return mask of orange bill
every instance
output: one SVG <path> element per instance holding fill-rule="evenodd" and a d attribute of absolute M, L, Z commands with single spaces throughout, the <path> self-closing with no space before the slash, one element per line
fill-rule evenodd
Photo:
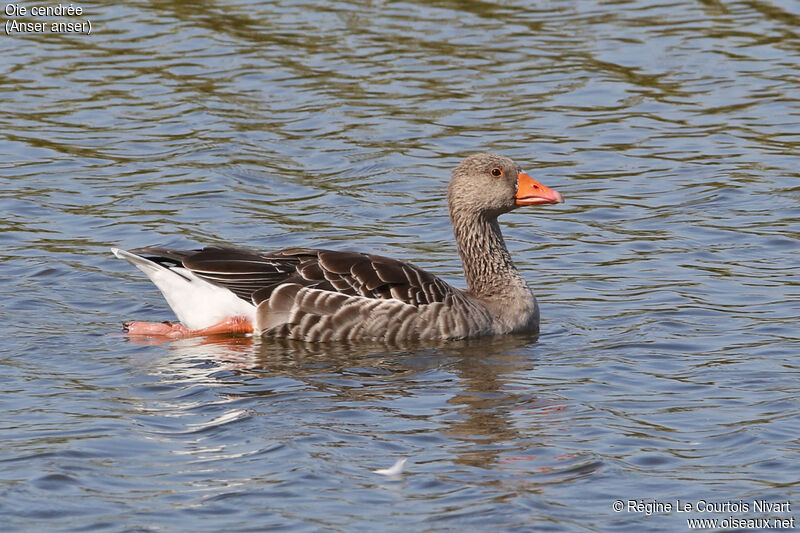
<path fill-rule="evenodd" d="M 522 172 L 518 174 L 518 183 L 516 197 L 516 205 L 523 205 L 551 204 L 564 202 L 562 195 L 558 192 L 543 185 L 535 180 L 526 173 Z"/>

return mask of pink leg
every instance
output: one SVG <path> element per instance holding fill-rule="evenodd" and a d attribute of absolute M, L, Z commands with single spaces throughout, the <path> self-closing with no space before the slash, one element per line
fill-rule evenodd
<path fill-rule="evenodd" d="M 252 333 L 254 330 L 252 325 L 246 317 L 238 316 L 234 316 L 208 327 L 189 332 L 193 335 L 206 335 L 229 334 L 243 334 Z"/>
<path fill-rule="evenodd" d="M 229 318 L 211 326 L 204 328 L 194 330 L 190 330 L 180 324 L 167 321 L 159 323 L 155 323 L 136 321 L 124 323 L 122 328 L 132 336 L 163 337 L 175 339 L 196 336 L 200 336 L 226 334 L 237 334 L 252 333 L 253 329 L 252 325 L 247 318 L 238 316 Z"/>

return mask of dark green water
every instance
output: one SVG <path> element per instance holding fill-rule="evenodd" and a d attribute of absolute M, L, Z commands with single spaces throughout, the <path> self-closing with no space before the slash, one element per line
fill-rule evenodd
<path fill-rule="evenodd" d="M 0 511 L 4 531 L 689 531 L 686 518 L 790 519 L 800 513 L 799 247 L 800 221 L 800 8 L 795 1 L 692 2 L 406 2 L 84 2 L 82 17 L 6 16 L 4 21 L 91 21 L 92 34 L 13 33 L 0 35 L 0 317 Z M 489 150 L 515 157 L 535 178 L 565 194 L 566 205 L 517 211 L 503 219 L 507 243 L 542 304 L 542 335 L 538 341 L 515 337 L 400 351 L 382 347 L 310 346 L 243 339 L 146 344 L 131 342 L 119 331 L 122 320 L 172 318 L 157 289 L 107 250 L 155 244 L 182 247 L 224 242 L 265 249 L 310 246 L 365 250 L 410 260 L 459 283 L 460 268 L 447 220 L 444 193 L 450 170 L 464 155 Z M 745 502 L 749 510 L 677 513 L 676 502 Z M 394 480 L 371 472 L 408 457 L 405 474 Z M 771 512 L 753 508 L 760 501 L 792 503 Z"/>

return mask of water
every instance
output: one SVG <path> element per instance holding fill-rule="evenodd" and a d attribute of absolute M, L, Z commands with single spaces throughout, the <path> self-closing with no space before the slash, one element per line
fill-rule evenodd
<path fill-rule="evenodd" d="M 798 275 L 800 128 L 798 5 L 792 2 L 546 2 L 530 8 L 526 2 L 228 2 L 224 4 L 164 2 L 81 2 L 92 35 L 18 34 L 0 36 L 3 110 L 0 116 L 0 296 L 4 337 L 0 353 L 0 509 L 6 531 L 263 531 L 689 531 L 686 518 L 789 519 L 797 515 L 800 468 L 798 385 Z M 443 203 L 449 168 L 475 150 L 514 156 L 535 177 L 564 194 L 567 204 L 518 211 L 503 218 L 506 242 L 540 300 L 543 318 L 541 339 L 510 337 L 399 350 L 381 346 L 312 345 L 244 339 L 147 344 L 129 341 L 119 330 L 122 320 L 172 318 L 158 291 L 107 248 L 158 244 L 177 247 L 226 242 L 267 249 L 301 245 L 365 250 L 413 261 L 457 284 L 461 274 Z M 677 502 L 747 503 L 749 510 L 677 513 Z M 391 479 L 374 473 L 408 457 L 404 474 Z M 775 511 L 754 510 L 754 500 L 792 504 Z"/>

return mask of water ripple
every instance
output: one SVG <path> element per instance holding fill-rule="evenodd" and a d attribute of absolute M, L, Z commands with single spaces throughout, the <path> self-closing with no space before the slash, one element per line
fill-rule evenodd
<path fill-rule="evenodd" d="M 687 529 L 682 516 L 612 511 L 613 500 L 790 500 L 798 494 L 797 326 L 798 176 L 797 10 L 788 2 L 602 4 L 583 1 L 532 6 L 527 2 L 230 2 L 221 7 L 162 0 L 137 6 L 98 2 L 83 6 L 96 29 L 91 36 L 26 33 L 4 37 L 0 194 L 5 340 L 0 349 L 1 508 L 7 530 L 228 530 L 353 531 L 381 525 L 388 530 L 673 531 Z M 229 242 L 256 247 L 321 246 L 364 249 L 416 262 L 460 284 L 460 268 L 447 219 L 443 192 L 450 170 L 465 153 L 482 150 L 505 152 L 568 199 L 562 206 L 506 215 L 503 230 L 518 267 L 536 290 L 542 309 L 543 335 L 428 346 L 318 346 L 242 338 L 132 343 L 118 329 L 123 319 L 172 319 L 157 289 L 108 253 L 109 246 L 185 246 Z M 372 472 L 408 457 L 403 475 L 393 480 Z"/>

